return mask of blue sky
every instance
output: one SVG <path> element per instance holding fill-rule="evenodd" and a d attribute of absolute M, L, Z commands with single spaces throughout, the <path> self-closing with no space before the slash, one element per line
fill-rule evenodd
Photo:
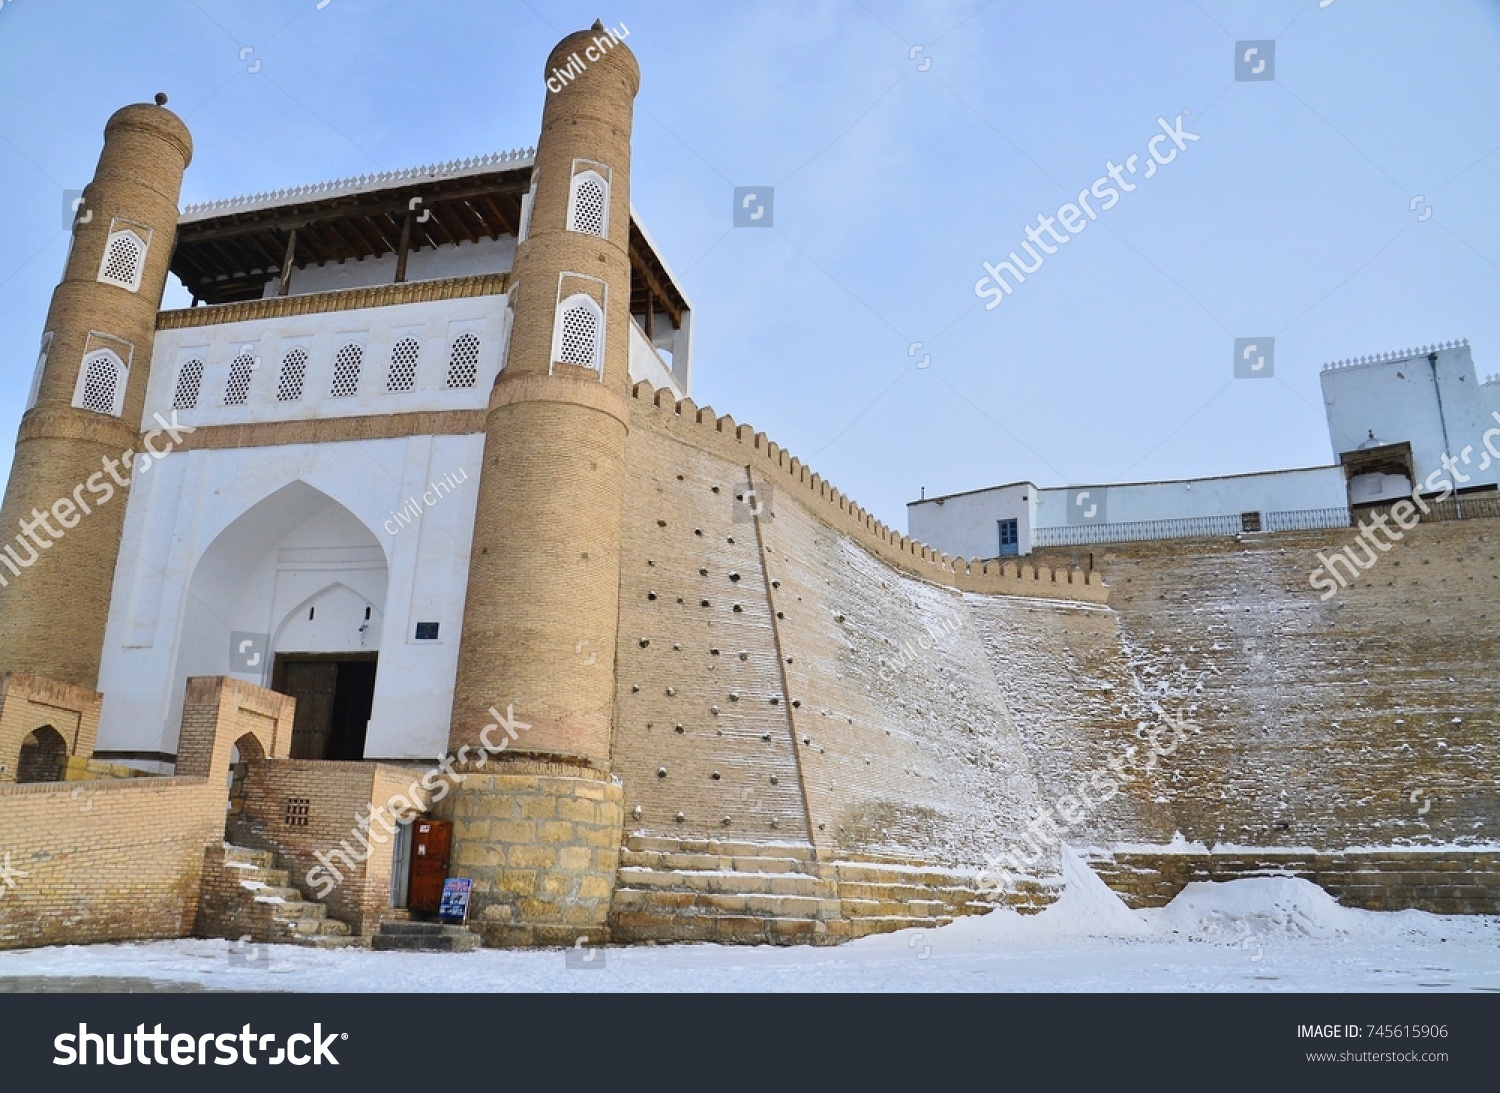
<path fill-rule="evenodd" d="M 1500 368 L 1500 1 L 1260 0 L 824 2 L 717 4 L 331 0 L 160 0 L 10 0 L 0 7 L 0 179 L 10 226 L 0 261 L 0 473 L 7 470 L 51 290 L 64 260 L 63 191 L 86 183 L 112 110 L 165 90 L 197 141 L 183 201 L 204 200 L 534 144 L 544 95 L 542 63 L 556 39 L 597 19 L 626 28 L 644 73 L 635 119 L 633 202 L 695 304 L 695 399 L 761 429 L 898 529 L 921 487 L 931 495 L 1028 478 L 1044 485 L 1214 475 L 1330 461 L 1317 374 L 1325 361 L 1467 336 L 1482 375 Z M 1073 198 L 1184 112 L 1183 128 L 1201 137 L 1063 246 L 1001 305 L 987 311 L 974 283 L 1023 240 L 1026 227 Z M 731 227 L 734 186 L 775 187 L 772 229 Z M 1233 339 L 1275 337 L 1274 377 L 1234 380 Z M 1274 81 L 1235 81 L 1236 41 L 1274 40 Z"/>

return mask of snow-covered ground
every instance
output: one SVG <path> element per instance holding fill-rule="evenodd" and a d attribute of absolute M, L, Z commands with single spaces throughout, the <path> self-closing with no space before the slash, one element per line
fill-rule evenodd
<path fill-rule="evenodd" d="M 481 950 L 468 954 L 378 953 L 348 950 L 323 951 L 283 945 L 246 947 L 204 940 L 61 947 L 0 953 L 0 977 L 133 977 L 241 991 L 387 992 L 584 991 L 943 991 L 1500 991 L 1500 918 L 1435 915 L 1412 911 L 1381 913 L 1343 908 L 1314 884 L 1292 878 L 1259 878 L 1191 885 L 1164 909 L 1132 912 L 1070 852 L 1065 857 L 1066 888 L 1060 901 L 1038 916 L 1003 911 L 960 920 L 947 927 L 882 935 L 831 948 L 670 945 L 562 952 Z"/>

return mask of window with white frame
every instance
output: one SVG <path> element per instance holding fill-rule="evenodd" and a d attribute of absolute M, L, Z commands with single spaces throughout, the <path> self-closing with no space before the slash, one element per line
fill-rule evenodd
<path fill-rule="evenodd" d="M 558 308 L 554 338 L 553 360 L 592 368 L 602 370 L 602 351 L 603 317 L 600 307 L 590 296 L 577 294 L 564 299 Z"/>
<path fill-rule="evenodd" d="M 249 352 L 236 355 L 231 362 L 228 379 L 225 391 L 224 406 L 242 405 L 247 401 L 251 380 L 257 365 L 256 357 Z"/>
<path fill-rule="evenodd" d="M 592 235 L 601 238 L 607 238 L 609 183 L 597 171 L 585 170 L 574 175 L 571 183 L 569 209 L 567 223 L 568 230 Z"/>
<path fill-rule="evenodd" d="M 451 348 L 446 380 L 447 388 L 473 388 L 477 381 L 480 346 L 480 340 L 475 334 L 465 332 L 454 340 Z"/>
<path fill-rule="evenodd" d="M 121 414 L 125 383 L 126 365 L 116 353 L 108 349 L 100 349 L 89 353 L 84 357 L 74 400 L 75 406 L 98 413 L 116 416 Z"/>
<path fill-rule="evenodd" d="M 37 402 L 54 333 L 48 332 L 43 335 L 40 351 L 28 395 L 26 410 L 33 408 Z"/>
<path fill-rule="evenodd" d="M 112 232 L 108 237 L 98 276 L 99 281 L 135 292 L 139 290 L 143 272 L 147 246 L 146 242 L 132 230 L 127 228 Z"/>
<path fill-rule="evenodd" d="M 407 336 L 397 341 L 392 349 L 386 387 L 388 392 L 407 392 L 414 388 L 418 365 L 420 360 L 420 343 L 415 337 Z"/>
<path fill-rule="evenodd" d="M 204 361 L 195 357 L 183 364 L 179 372 L 174 392 L 173 408 L 179 410 L 191 410 L 197 408 L 204 372 Z"/>
<path fill-rule="evenodd" d="M 356 343 L 347 343 L 336 353 L 330 396 L 335 398 L 352 397 L 357 394 L 363 357 L 363 347 Z"/>
<path fill-rule="evenodd" d="M 308 362 L 308 354 L 302 347 L 294 347 L 287 352 L 283 358 L 277 384 L 276 399 L 283 402 L 295 402 L 302 400 L 304 384 Z"/>

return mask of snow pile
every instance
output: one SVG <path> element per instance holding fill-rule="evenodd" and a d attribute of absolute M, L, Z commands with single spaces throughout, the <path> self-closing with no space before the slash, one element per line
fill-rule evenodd
<path fill-rule="evenodd" d="M 1253 877 L 1220 882 L 1192 882 L 1165 907 L 1137 912 L 1163 934 L 1181 934 L 1192 940 L 1233 939 L 1251 935 L 1285 938 L 1382 938 L 1426 934 L 1451 937 L 1456 931 L 1452 920 L 1420 911 L 1377 912 L 1341 906 L 1327 891 L 1307 880 L 1290 877 Z M 1484 924 L 1477 916 L 1472 925 Z"/>
<path fill-rule="evenodd" d="M 1072 937 L 1144 937 L 1155 932 L 1137 913 L 1132 911 L 1070 847 L 1062 846 L 1064 891 L 1058 900 L 1027 923 L 1027 933 L 1035 937 L 1057 938 Z"/>

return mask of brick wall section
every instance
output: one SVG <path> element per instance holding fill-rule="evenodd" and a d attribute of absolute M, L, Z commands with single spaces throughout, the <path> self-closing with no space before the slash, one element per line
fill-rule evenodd
<path fill-rule="evenodd" d="M 679 440 L 749 469 L 759 482 L 769 484 L 779 497 L 795 498 L 820 520 L 856 541 L 870 553 L 910 574 L 960 590 L 1101 603 L 1108 599 L 1108 589 L 1099 573 L 1080 568 L 1064 557 L 1040 566 L 1034 559 L 981 562 L 951 557 L 893 531 L 763 434 L 727 415 L 719 418 L 710 407 L 700 408 L 690 399 L 677 400 L 669 389 L 653 389 L 645 382 L 631 388 L 631 432 L 649 429 Z M 632 458 L 632 475 L 639 473 L 639 466 Z"/>
<path fill-rule="evenodd" d="M 490 946 L 569 945 L 581 936 L 597 942 L 608 938 L 606 922 L 619 865 L 623 818 L 623 791 L 618 782 L 596 769 L 563 763 L 516 759 L 489 763 L 483 768 L 459 768 L 465 780 L 434 808 L 434 815 L 454 822 L 453 854 L 449 874 L 474 879 L 470 923 Z"/>
<path fill-rule="evenodd" d="M 25 875 L 0 894 L 0 948 L 189 936 L 193 931 L 204 852 L 223 838 L 224 786 L 209 779 L 176 777 L 0 786 L 0 858 Z"/>
<path fill-rule="evenodd" d="M 630 435 L 632 482 L 622 541 L 621 628 L 616 650 L 617 716 L 614 762 L 626 790 L 626 826 L 632 833 L 776 842 L 812 839 L 822 856 L 860 854 L 978 868 L 1001 839 L 1036 814 L 1037 785 L 985 644 L 959 589 L 917 578 L 872 554 L 851 527 L 820 518 L 838 510 L 811 490 L 776 478 L 776 466 L 728 441 L 725 448 L 700 442 L 718 431 L 673 416 L 664 429 L 644 420 Z M 1067 600 L 1028 598 L 1014 601 L 1066 613 Z M 740 497 L 753 479 L 762 511 L 757 519 Z"/>
<path fill-rule="evenodd" d="M 623 527 L 619 638 L 615 655 L 616 709 L 614 768 L 624 782 L 627 823 L 632 832 L 677 837 L 808 841 L 809 832 L 780 667 L 767 580 L 751 510 L 734 498 L 747 488 L 745 470 L 722 459 L 647 431 L 631 436 L 632 484 Z"/>
<path fill-rule="evenodd" d="M 14 782 L 22 742 L 34 729 L 50 725 L 65 739 L 70 756 L 85 759 L 92 756 L 97 738 L 102 696 L 91 689 L 24 672 L 0 672 L 0 783 Z"/>
<path fill-rule="evenodd" d="M 1173 776 L 1157 785 L 1178 829 L 1192 842 L 1326 848 L 1414 843 L 1494 843 L 1500 808 L 1500 767 L 1494 744 L 1500 728 L 1500 641 L 1496 638 L 1500 609 L 1500 521 L 1478 519 L 1419 525 L 1350 587 L 1324 602 L 1307 581 L 1319 553 L 1340 549 L 1356 535 L 1349 529 L 1094 547 L 1096 563 L 1108 568 L 1124 657 L 1148 694 L 1169 706 L 1189 705 L 1202 726 L 1191 763 L 1172 762 Z M 1124 826 L 1114 836 L 1120 842 L 1160 843 L 1159 826 Z"/>
<path fill-rule="evenodd" d="M 236 845 L 273 851 L 290 875 L 288 882 L 306 897 L 327 904 L 331 916 L 349 923 L 356 934 L 371 935 L 391 909 L 391 884 L 395 840 L 378 821 L 361 830 L 360 819 L 370 817 L 374 804 L 386 809 L 396 795 L 405 795 L 418 810 L 425 806 L 426 797 L 421 788 L 422 769 L 377 763 L 279 759 L 246 764 L 241 810 L 228 821 L 228 839 Z M 288 801 L 306 802 L 306 809 L 289 814 Z M 324 876 L 335 886 L 325 895 Z M 414 782 L 419 783 L 415 795 L 409 792 Z"/>
<path fill-rule="evenodd" d="M 296 699 L 262 687 L 228 677 L 208 676 L 187 679 L 181 728 L 176 756 L 176 772 L 181 775 L 206 776 L 224 781 L 228 777 L 233 750 L 238 746 L 243 760 L 282 757 L 290 751 Z"/>
<path fill-rule="evenodd" d="M 1204 854 L 1136 852 L 1115 854 L 1089 863 L 1131 907 L 1163 907 L 1190 882 L 1219 881 L 1271 874 L 1288 874 L 1316 882 L 1346 906 L 1383 911 L 1417 909 L 1442 914 L 1500 914 L 1500 854 L 1493 852 L 1405 852 L 1393 849 L 1322 854 L 1254 851 Z"/>

